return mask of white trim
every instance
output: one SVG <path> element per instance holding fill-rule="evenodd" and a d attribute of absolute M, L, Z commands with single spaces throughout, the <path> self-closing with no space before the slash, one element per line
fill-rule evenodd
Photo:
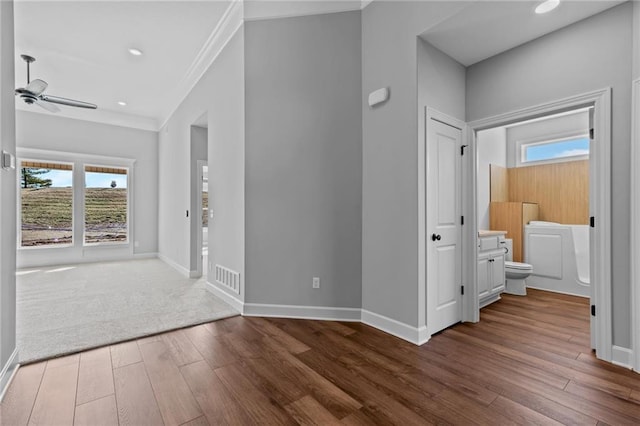
<path fill-rule="evenodd" d="M 20 365 L 17 363 L 19 351 L 16 347 L 2 369 L 0 373 L 0 403 L 1 403 L 14 377 L 17 372 Z"/>
<path fill-rule="evenodd" d="M 205 287 L 207 290 L 227 303 L 237 310 L 240 314 L 244 315 L 245 303 L 239 299 L 234 297 L 229 293 L 223 290 L 211 282 L 207 281 Z"/>
<path fill-rule="evenodd" d="M 202 77 L 209 69 L 223 50 L 243 24 L 244 4 L 243 0 L 232 0 L 230 4 L 182 78 L 178 83 L 174 91 L 173 89 L 171 100 L 167 103 L 167 107 L 163 108 L 158 129 L 162 129 L 174 114 L 181 104 L 191 92 Z"/>
<path fill-rule="evenodd" d="M 159 257 L 157 252 L 148 252 L 144 253 L 134 253 L 133 258 L 135 260 L 150 259 L 154 259 Z"/>
<path fill-rule="evenodd" d="M 632 116 L 631 153 L 630 157 L 631 163 L 631 197 L 630 201 L 631 209 L 631 222 L 630 227 L 631 245 L 630 249 L 631 269 L 631 312 L 632 322 L 631 326 L 632 336 L 632 346 L 635 357 L 633 364 L 635 371 L 640 371 L 640 267 L 636 260 L 640 254 L 640 227 L 636 219 L 640 213 L 640 171 L 637 169 L 640 163 L 640 79 L 633 81 L 632 90 Z"/>
<path fill-rule="evenodd" d="M 591 338 L 595 337 L 595 346 L 597 358 L 611 362 L 612 343 L 611 282 L 611 129 L 611 87 L 531 107 L 469 123 L 469 143 L 475 152 L 476 140 L 475 135 L 477 131 L 510 124 L 527 119 L 542 117 L 554 113 L 594 105 L 596 140 L 592 153 L 590 169 L 590 180 L 593 184 L 590 193 L 591 216 L 596 217 L 596 226 L 592 231 L 592 262 L 594 269 L 591 282 L 600 284 L 594 287 L 594 299 L 592 303 L 596 304 L 597 314 L 594 320 L 595 329 Z M 475 234 L 472 238 L 477 239 L 477 214 L 474 209 L 471 228 Z M 477 192 L 475 166 L 470 183 L 473 193 Z M 477 293 L 477 276 L 471 283 L 471 292 Z M 475 245 L 468 247 L 470 257 L 475 253 Z"/>
<path fill-rule="evenodd" d="M 360 322 L 361 316 L 360 308 L 325 307 L 317 306 L 284 305 L 272 304 L 263 304 L 245 303 L 243 315 L 246 316 L 267 317 L 290 318 L 316 320 L 343 321 L 349 321 Z"/>
<path fill-rule="evenodd" d="M 325 4 L 318 2 L 315 3 L 319 9 L 314 10 L 306 9 L 292 11 L 289 3 L 280 3 L 285 5 L 286 9 L 280 10 L 274 9 L 270 7 L 268 13 L 264 14 L 265 10 L 260 11 L 254 16 L 250 16 L 256 12 L 252 10 L 245 14 L 244 22 L 251 22 L 275 19 L 282 19 L 313 16 L 358 11 L 362 10 L 362 2 L 352 1 L 348 1 L 328 2 Z M 300 4 L 304 5 L 304 1 L 299 2 L 292 2 L 297 6 Z M 254 5 L 262 6 L 262 2 L 253 2 Z M 331 7 L 327 7 L 326 4 L 331 4 Z M 269 2 L 264 3 L 269 5 Z"/>
<path fill-rule="evenodd" d="M 633 369 L 633 359 L 634 361 L 633 351 L 630 349 L 613 345 L 612 348 L 612 357 L 611 362 L 616 365 L 624 367 L 629 369 Z"/>
<path fill-rule="evenodd" d="M 160 253 L 158 253 L 158 258 L 177 271 L 187 278 L 192 278 L 191 275 L 191 271 L 188 269 L 180 265 L 171 259 L 164 255 Z"/>
<path fill-rule="evenodd" d="M 364 309 L 361 309 L 361 322 L 407 341 L 416 345 L 421 345 L 427 342 L 430 338 L 426 326 L 417 327 L 413 327 L 393 319 Z"/>

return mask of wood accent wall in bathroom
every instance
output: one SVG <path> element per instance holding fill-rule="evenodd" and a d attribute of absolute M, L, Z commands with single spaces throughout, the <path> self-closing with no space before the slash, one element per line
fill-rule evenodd
<path fill-rule="evenodd" d="M 513 168 L 507 169 L 508 177 L 508 201 L 521 201 L 539 204 L 539 220 L 555 222 L 565 224 L 589 224 L 589 164 L 587 160 Z"/>
<path fill-rule="evenodd" d="M 518 262 L 523 262 L 523 249 L 524 225 L 533 220 L 539 220 L 539 207 L 537 204 L 518 202 L 490 202 L 490 229 L 495 230 L 502 230 L 507 232 L 506 238 L 512 239 L 512 247 L 513 251 L 512 256 L 513 261 Z"/>
<path fill-rule="evenodd" d="M 508 174 L 508 169 L 494 164 L 490 164 L 490 202 L 505 202 L 509 201 Z"/>

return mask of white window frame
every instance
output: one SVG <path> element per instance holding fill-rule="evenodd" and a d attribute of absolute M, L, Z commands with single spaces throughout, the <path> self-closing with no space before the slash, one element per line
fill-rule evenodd
<path fill-rule="evenodd" d="M 130 227 L 131 223 L 130 216 L 132 212 L 130 191 L 131 187 L 131 168 L 129 165 L 123 166 L 108 164 L 88 162 L 85 161 L 82 166 L 83 182 L 82 195 L 83 199 L 82 226 L 82 243 L 84 247 L 107 246 L 127 246 L 130 244 L 131 236 Z M 127 230 L 126 237 L 126 241 L 122 242 L 115 241 L 113 242 L 97 242 L 87 243 L 85 234 L 86 230 L 85 206 L 86 172 L 86 167 L 102 167 L 123 169 L 127 171 L 127 217 L 126 224 Z"/>
<path fill-rule="evenodd" d="M 23 161 L 49 161 L 54 163 L 71 164 L 73 173 L 73 216 L 72 220 L 73 232 L 72 244 L 47 245 L 32 247 L 21 247 L 21 236 L 17 240 L 17 248 L 19 252 L 42 252 L 43 254 L 49 250 L 55 250 L 58 254 L 67 251 L 75 253 L 69 255 L 74 261 L 82 258 L 100 256 L 100 250 L 125 250 L 127 256 L 133 256 L 134 245 L 133 241 L 135 234 L 133 217 L 134 211 L 133 195 L 134 181 L 135 159 L 76 153 L 26 148 L 17 148 L 17 160 L 19 165 Z M 106 242 L 85 244 L 84 231 L 85 226 L 84 211 L 85 166 L 94 166 L 101 165 L 107 167 L 127 169 L 127 242 Z M 17 224 L 20 229 L 22 220 L 21 209 L 21 200 L 18 196 L 17 209 Z M 16 167 L 16 173 L 20 173 L 20 169 Z M 118 251 L 117 253 L 125 254 L 124 252 Z M 21 184 L 18 180 L 17 185 Z"/>
<path fill-rule="evenodd" d="M 579 155 L 564 157 L 541 160 L 529 161 L 524 161 L 525 151 L 526 147 L 531 146 L 551 144 L 566 141 L 585 138 L 589 141 L 589 134 L 581 132 L 579 133 L 572 132 L 568 133 L 563 133 L 542 137 L 538 137 L 530 139 L 520 140 L 516 141 L 516 148 L 515 152 L 516 162 L 516 167 L 546 164 L 560 163 L 572 161 L 588 160 L 590 155 Z"/>

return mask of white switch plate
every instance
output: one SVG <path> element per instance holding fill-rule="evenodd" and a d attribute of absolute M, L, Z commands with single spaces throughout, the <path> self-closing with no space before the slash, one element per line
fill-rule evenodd
<path fill-rule="evenodd" d="M 15 158 L 12 154 L 5 151 L 2 151 L 1 160 L 1 167 L 6 170 L 11 170 L 15 169 Z"/>
<path fill-rule="evenodd" d="M 313 287 L 314 289 L 318 289 L 320 286 L 320 278 L 318 277 L 313 277 Z"/>

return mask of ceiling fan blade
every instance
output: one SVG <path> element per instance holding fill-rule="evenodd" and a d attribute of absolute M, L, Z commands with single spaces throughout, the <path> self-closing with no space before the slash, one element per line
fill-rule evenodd
<path fill-rule="evenodd" d="M 35 104 L 48 111 L 54 113 L 60 112 L 60 108 L 55 105 L 56 104 L 40 101 L 36 101 Z"/>
<path fill-rule="evenodd" d="M 81 101 L 64 98 L 50 95 L 43 94 L 39 96 L 40 100 L 52 103 L 63 105 L 83 108 L 92 109 L 96 109 L 97 105 Z"/>
<path fill-rule="evenodd" d="M 26 86 L 25 90 L 29 92 L 35 96 L 38 96 L 44 92 L 48 86 L 48 85 L 45 81 L 38 79 L 36 79 L 32 81 Z"/>

